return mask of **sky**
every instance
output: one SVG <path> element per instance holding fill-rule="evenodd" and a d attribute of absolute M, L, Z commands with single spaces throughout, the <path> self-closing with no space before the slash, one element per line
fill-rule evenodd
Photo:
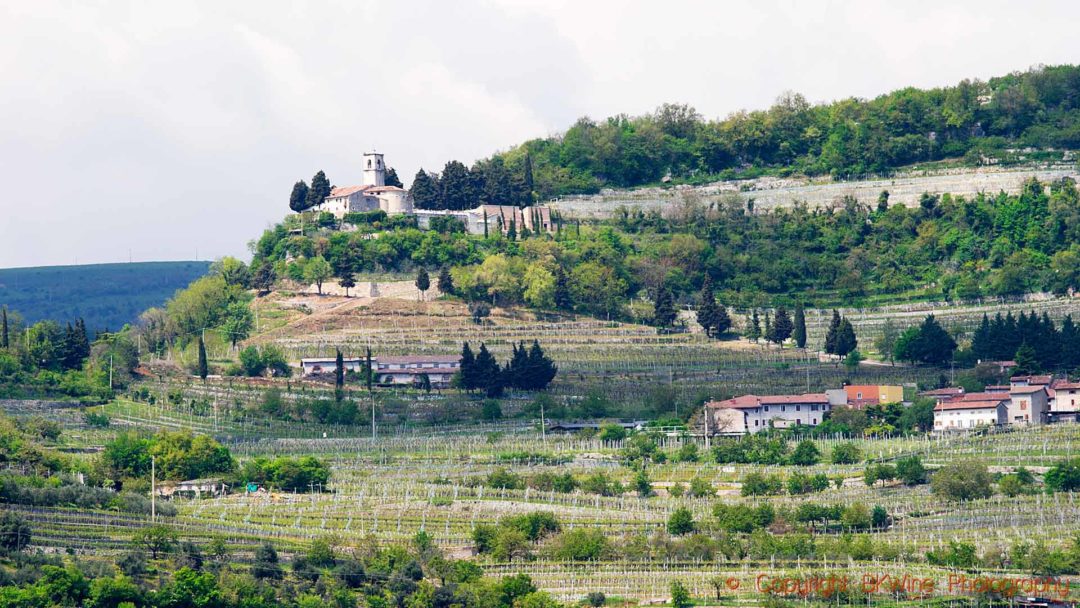
<path fill-rule="evenodd" d="M 1080 2 L 703 1 L 465 0 L 428 2 L 355 0 L 350 2 L 138 1 L 99 2 L 0 0 L 0 267 L 133 261 L 211 259 L 225 255 L 250 259 L 247 243 L 285 215 L 292 184 L 322 169 L 336 186 L 360 183 L 362 152 L 377 148 L 407 183 L 420 167 L 438 171 L 449 158 L 470 163 L 531 138 L 559 134 L 580 117 L 648 113 L 664 102 L 690 103 L 707 118 L 721 118 L 736 110 L 766 108 L 784 91 L 800 92 L 813 102 L 873 96 L 906 86 L 933 87 L 1045 65 L 1080 62 Z"/>

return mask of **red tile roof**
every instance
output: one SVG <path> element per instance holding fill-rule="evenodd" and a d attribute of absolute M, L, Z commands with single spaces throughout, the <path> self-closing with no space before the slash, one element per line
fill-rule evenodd
<path fill-rule="evenodd" d="M 1031 394 L 1039 392 L 1043 392 L 1047 389 L 1045 385 L 1036 385 L 1032 386 L 1018 386 L 1010 389 L 1010 393 L 1025 394 Z"/>
<path fill-rule="evenodd" d="M 779 405 L 828 404 L 829 400 L 826 394 L 820 393 L 797 395 L 770 395 L 766 396 L 746 395 L 722 401 L 712 401 L 705 404 L 706 407 L 732 409 L 754 409 L 766 405 Z"/>
<path fill-rule="evenodd" d="M 457 363 L 461 359 L 459 355 L 411 355 L 409 356 L 377 356 L 372 358 L 379 364 L 409 364 L 432 363 Z"/>
<path fill-rule="evenodd" d="M 1053 377 L 1050 375 L 1018 375 L 1010 378 L 1011 382 L 1026 382 L 1032 385 L 1047 385 L 1051 384 Z"/>
<path fill-rule="evenodd" d="M 975 401 L 998 400 L 1008 400 L 1009 396 L 1008 392 L 982 392 L 966 393 L 948 401 Z"/>
<path fill-rule="evenodd" d="M 336 187 L 332 189 L 332 191 L 328 198 L 333 198 L 346 196 L 366 190 L 371 187 L 362 185 L 360 186 Z"/>
<path fill-rule="evenodd" d="M 968 401 L 950 401 L 942 402 L 935 406 L 934 411 L 953 410 L 961 410 L 982 409 L 995 408 L 1002 404 L 1005 400 L 992 399 L 988 400 Z"/>

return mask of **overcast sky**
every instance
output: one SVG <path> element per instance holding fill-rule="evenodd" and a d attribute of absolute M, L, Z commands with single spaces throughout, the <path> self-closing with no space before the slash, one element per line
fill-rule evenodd
<path fill-rule="evenodd" d="M 336 186 L 360 183 L 360 154 L 375 146 L 407 182 L 420 167 L 437 171 L 450 157 L 467 163 L 530 138 L 558 133 L 579 117 L 646 113 L 665 101 L 690 103 L 708 118 L 722 117 L 735 110 L 765 108 L 784 90 L 800 91 L 812 101 L 873 96 L 899 87 L 948 85 L 966 77 L 983 79 L 1036 65 L 1080 62 L 1080 2 L 650 2 L 563 0 L 507 0 L 304 2 L 68 2 L 0 0 L 0 267 L 123 261 L 205 259 L 226 255 L 249 257 L 245 244 L 285 214 L 291 185 L 323 168 Z"/>

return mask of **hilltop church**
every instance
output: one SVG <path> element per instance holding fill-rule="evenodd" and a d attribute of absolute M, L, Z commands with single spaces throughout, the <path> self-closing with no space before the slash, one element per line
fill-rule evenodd
<path fill-rule="evenodd" d="M 399 215 L 406 214 L 416 216 L 419 228 L 428 228 L 433 217 L 453 217 L 462 221 L 469 234 L 508 233 L 512 225 L 518 231 L 554 233 L 556 229 L 550 207 L 540 205 L 522 208 L 511 205 L 480 205 L 470 210 L 436 210 L 414 209 L 413 199 L 408 191 L 398 187 L 385 185 L 386 169 L 383 154 L 372 151 L 363 155 L 362 184 L 355 186 L 335 187 L 327 198 L 316 209 L 331 213 L 340 219 L 348 213 L 382 210 L 388 215 Z"/>

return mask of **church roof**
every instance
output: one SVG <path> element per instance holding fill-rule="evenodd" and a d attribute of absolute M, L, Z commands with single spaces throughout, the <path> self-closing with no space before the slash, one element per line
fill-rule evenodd
<path fill-rule="evenodd" d="M 331 198 L 347 196 L 357 192 L 364 191 L 372 187 L 363 185 L 358 186 L 334 187 L 328 198 Z"/>

